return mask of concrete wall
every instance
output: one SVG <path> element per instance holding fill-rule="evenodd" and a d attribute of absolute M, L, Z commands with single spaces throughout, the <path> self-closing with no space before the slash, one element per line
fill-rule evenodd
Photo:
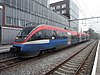
<path fill-rule="evenodd" d="M 2 27 L 2 44 L 10 44 L 14 42 L 15 37 L 21 29 L 22 28 L 16 28 L 6 27 Z"/>
<path fill-rule="evenodd" d="M 2 30 L 1 32 L 2 27 L 1 29 L 2 25 L 2 9 L 0 7 L 0 45 L 2 40 L 1 38 Z"/>

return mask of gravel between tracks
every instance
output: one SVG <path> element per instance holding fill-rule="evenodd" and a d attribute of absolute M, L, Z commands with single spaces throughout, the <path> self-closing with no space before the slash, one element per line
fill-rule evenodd
<path fill-rule="evenodd" d="M 17 65 L 13 67 L 7 69 L 0 72 L 0 75 L 44 75 L 46 71 L 47 72 L 48 71 L 63 61 L 69 57 L 74 53 L 78 51 L 79 51 L 79 49 L 83 46 L 84 46 L 90 42 L 85 42 L 87 43 L 84 43 L 78 46 L 76 46 L 72 48 L 67 49 L 62 51 L 58 51 L 57 53 L 54 53 L 48 56 L 41 58 L 37 59 L 38 57 L 32 59 L 24 62 L 24 63 Z"/>

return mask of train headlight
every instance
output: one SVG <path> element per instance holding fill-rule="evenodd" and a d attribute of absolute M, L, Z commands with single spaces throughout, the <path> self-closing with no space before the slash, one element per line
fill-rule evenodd
<path fill-rule="evenodd" d="M 27 37 L 23 38 L 26 39 L 26 38 Z"/>
<path fill-rule="evenodd" d="M 17 39 L 18 39 L 18 37 L 14 38 Z"/>

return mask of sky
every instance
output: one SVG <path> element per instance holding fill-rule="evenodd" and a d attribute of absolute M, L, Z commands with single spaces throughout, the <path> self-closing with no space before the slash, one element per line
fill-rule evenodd
<path fill-rule="evenodd" d="M 96 17 L 100 16 L 100 7 L 99 9 L 100 5 L 100 0 L 73 0 L 77 5 L 78 6 L 80 10 L 81 10 L 86 14 L 82 14 L 80 11 L 80 15 L 79 18 L 85 18 L 88 17 L 86 18 L 92 17 Z M 81 23 L 83 22 L 81 22 L 79 27 L 80 31 L 81 29 L 84 30 L 88 30 L 86 29 L 91 28 L 95 30 L 95 31 L 100 33 L 100 28 L 99 30 L 100 26 L 100 19 L 91 19 L 88 23 L 88 25 L 87 26 Z M 60 0 L 50 0 L 50 3 L 55 3 L 53 2 L 62 1 Z M 84 17 L 84 15 L 85 15 L 85 16 Z M 97 22 L 98 22 L 98 23 L 97 24 Z"/>

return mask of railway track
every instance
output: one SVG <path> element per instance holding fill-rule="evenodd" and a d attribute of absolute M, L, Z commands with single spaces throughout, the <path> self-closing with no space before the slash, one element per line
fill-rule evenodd
<path fill-rule="evenodd" d="M 16 57 L 11 57 L 13 58 L 9 58 L 1 60 L 0 61 L 0 71 L 1 71 L 8 68 L 12 67 L 24 62 L 25 60 L 22 60 Z M 31 59 L 26 59 L 26 60 L 30 60 Z M 38 59 L 37 57 L 36 60 Z M 41 58 L 40 56 L 39 58 Z M 48 75 L 48 73 L 46 74 Z"/>
<path fill-rule="evenodd" d="M 9 68 L 18 64 L 18 63 L 24 61 L 22 60 L 17 57 L 11 57 L 13 58 L 9 58 L 1 60 L 0 61 L 0 71 L 4 69 Z"/>
<path fill-rule="evenodd" d="M 16 56 L 16 54 L 11 52 L 3 52 L 5 53 L 0 53 L 0 60 L 11 58 Z"/>
<path fill-rule="evenodd" d="M 86 60 L 84 60 L 83 64 L 80 66 L 75 75 L 82 75 L 80 74 L 85 75 L 91 75 L 92 70 L 95 57 L 97 48 L 97 44 L 99 43 L 95 44 L 95 45 L 88 56 L 87 56 Z"/>
<path fill-rule="evenodd" d="M 86 66 L 85 64 L 88 60 L 89 57 L 92 57 L 90 56 L 92 52 L 96 49 L 97 45 L 97 41 L 93 42 L 88 45 L 82 49 L 78 52 L 74 54 L 66 60 L 51 70 L 44 75 L 82 75 L 80 74 L 85 75 L 87 74 L 81 74 L 84 72 L 82 70 L 86 71 L 84 70 L 87 69 L 83 67 Z M 89 61 L 88 64 L 90 63 Z"/>

